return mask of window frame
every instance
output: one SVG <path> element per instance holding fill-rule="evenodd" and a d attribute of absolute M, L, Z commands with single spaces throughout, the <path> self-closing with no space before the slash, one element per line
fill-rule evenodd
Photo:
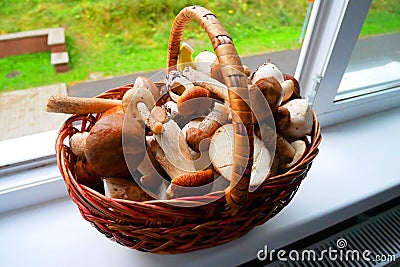
<path fill-rule="evenodd" d="M 316 0 L 314 5 L 296 70 L 295 76 L 299 81 L 303 96 L 309 101 L 317 115 L 322 126 L 326 126 L 363 116 L 397 107 L 400 105 L 400 87 L 398 86 L 343 100 L 334 101 L 341 81 L 346 69 L 372 2 L 372 0 L 364 0 L 360 1 L 354 0 L 322 1 Z"/>

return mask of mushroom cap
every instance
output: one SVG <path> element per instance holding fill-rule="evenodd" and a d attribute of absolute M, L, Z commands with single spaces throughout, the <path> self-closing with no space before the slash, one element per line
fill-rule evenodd
<path fill-rule="evenodd" d="M 125 177 L 129 176 L 130 172 L 126 162 L 128 160 L 130 169 L 135 169 L 143 159 L 145 151 L 144 140 L 144 129 L 137 120 L 132 118 L 128 121 L 124 121 L 125 114 L 118 112 L 104 115 L 97 121 L 90 131 L 89 135 L 86 140 L 85 151 L 86 158 L 97 174 L 102 176 Z M 124 134 L 124 145 L 123 147 L 122 136 Z M 123 127 L 124 123 L 130 127 Z"/>
<path fill-rule="evenodd" d="M 75 176 L 76 178 L 78 183 L 82 184 L 91 188 L 97 191 L 102 192 L 103 190 L 103 183 L 102 179 L 94 170 L 90 163 L 84 158 L 82 158 L 77 161 L 74 167 Z"/>
<path fill-rule="evenodd" d="M 214 62 L 217 58 L 217 56 L 213 53 L 209 51 L 202 51 L 195 57 L 194 61 L 196 64 L 196 69 L 208 75 L 210 75 L 212 64 L 213 66 Z"/>
<path fill-rule="evenodd" d="M 197 152 L 204 151 L 208 149 L 209 145 L 206 145 L 206 143 L 203 144 L 202 141 L 209 143 L 207 140 L 209 136 L 201 130 L 197 128 L 191 128 L 187 129 L 186 134 L 186 141 L 191 149 L 192 149 Z"/>
<path fill-rule="evenodd" d="M 289 144 L 295 149 L 295 154 L 292 161 L 288 163 L 279 164 L 282 169 L 288 169 L 296 165 L 303 157 L 306 152 L 307 148 L 306 143 L 302 140 L 297 140 Z"/>
<path fill-rule="evenodd" d="M 313 120 L 312 111 L 310 106 L 306 99 L 292 99 L 280 107 L 285 108 L 289 111 L 290 115 L 290 122 L 286 128 L 280 129 L 280 133 L 284 136 L 298 138 L 304 137 L 306 135 L 310 134 L 313 124 Z"/>
<path fill-rule="evenodd" d="M 273 112 L 281 105 L 284 94 L 281 86 L 277 79 L 273 77 L 263 77 L 256 81 L 255 84 L 261 91 L 265 98 L 272 112 Z M 257 101 L 257 99 L 255 99 L 251 98 L 252 101 Z M 249 96 L 252 97 L 252 95 Z"/>
<path fill-rule="evenodd" d="M 283 91 L 283 98 L 282 102 L 285 102 L 289 100 L 293 94 L 294 90 L 295 90 L 294 83 L 293 81 L 289 79 L 290 80 L 284 80 L 283 84 L 282 82 L 281 84 Z"/>
<path fill-rule="evenodd" d="M 291 99 L 300 98 L 300 86 L 296 78 L 291 75 L 287 74 L 283 74 L 284 78 L 284 80 L 290 80 L 292 81 L 294 85 L 294 89 L 292 94 Z"/>
<path fill-rule="evenodd" d="M 216 131 L 211 139 L 209 154 L 214 169 L 226 179 L 230 181 L 232 172 L 233 158 L 233 143 L 234 133 L 232 124 L 228 124 L 221 127 Z M 254 188 L 260 185 L 267 177 L 272 161 L 270 153 L 263 143 L 261 139 L 254 135 L 254 145 L 253 164 L 250 181 L 250 190 L 254 190 Z"/>
<path fill-rule="evenodd" d="M 148 109 L 151 110 L 155 105 L 155 101 L 151 92 L 145 87 L 147 86 L 143 86 L 136 88 L 134 87 L 126 92 L 123 97 L 122 102 L 123 110 L 124 110 L 126 114 L 130 114 L 133 118 L 138 118 L 136 119 L 142 120 L 142 119 L 139 114 L 137 107 L 137 103 L 141 102 L 145 104 Z"/>
<path fill-rule="evenodd" d="M 86 156 L 84 154 L 85 145 L 86 143 L 86 139 L 89 135 L 89 132 L 78 132 L 74 134 L 73 134 L 70 139 L 70 146 L 72 153 L 78 156 L 82 157 Z"/>
<path fill-rule="evenodd" d="M 251 77 L 251 79 L 253 82 L 257 82 L 259 79 L 269 77 L 273 77 L 277 79 L 279 83 L 282 83 L 284 81 L 284 77 L 282 73 L 274 64 L 267 62 L 262 65 L 255 71 Z"/>
<path fill-rule="evenodd" d="M 209 192 L 212 188 L 212 183 L 214 180 L 214 173 L 210 168 L 205 170 L 201 170 L 194 172 L 190 172 L 186 173 L 174 178 L 168 188 L 167 187 L 166 195 L 168 199 L 180 197 L 189 196 L 203 195 Z"/>
<path fill-rule="evenodd" d="M 183 116 L 194 116 L 194 118 L 197 116 L 201 116 L 210 110 L 210 107 L 213 99 L 209 98 L 210 94 L 208 90 L 200 86 L 194 86 L 193 88 L 184 91 L 182 95 L 178 99 L 177 104 L 178 112 Z"/>
<path fill-rule="evenodd" d="M 157 86 L 156 84 L 146 77 L 142 76 L 140 76 L 135 80 L 134 84 L 134 88 L 139 88 L 144 86 L 146 89 L 150 91 L 154 99 L 157 100 L 159 99 L 161 95 L 161 91 Z"/>

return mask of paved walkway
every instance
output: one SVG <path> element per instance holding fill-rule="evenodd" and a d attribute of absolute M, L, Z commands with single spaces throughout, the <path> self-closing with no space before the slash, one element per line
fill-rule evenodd
<path fill-rule="evenodd" d="M 51 95 L 58 94 L 67 94 L 66 84 L 57 84 L 55 85 L 45 86 L 36 88 L 0 93 L 0 141 L 3 140 L 39 133 L 52 130 L 57 130 L 69 115 L 63 114 L 51 114 L 46 112 L 45 109 L 48 99 Z"/>
<path fill-rule="evenodd" d="M 72 96 L 83 97 L 92 97 L 100 94 L 107 90 L 131 83 L 133 83 L 138 76 L 152 77 L 156 73 L 160 71 L 155 71 L 151 72 L 144 72 L 121 76 L 111 77 L 93 81 L 88 81 L 70 86 L 68 89 L 68 94 Z M 284 51 L 262 54 L 242 58 L 242 63 L 248 66 L 253 71 L 259 66 L 268 61 L 277 65 L 277 66 L 283 73 L 294 74 L 297 62 L 300 54 L 300 50 L 287 50 L 289 51 Z M 160 78 L 158 74 L 156 78 Z M 156 80 L 162 80 L 161 79 L 154 79 Z"/>

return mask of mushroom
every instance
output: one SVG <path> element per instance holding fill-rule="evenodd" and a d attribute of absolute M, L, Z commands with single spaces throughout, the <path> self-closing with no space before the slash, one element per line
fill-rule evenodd
<path fill-rule="evenodd" d="M 180 71 L 174 70 L 167 74 L 166 81 L 166 83 L 171 99 L 175 101 L 176 102 L 180 95 L 185 91 L 190 89 L 194 87 L 194 84 L 189 80 L 185 77 L 184 77 Z"/>
<path fill-rule="evenodd" d="M 265 77 L 256 81 L 255 84 L 261 91 L 265 98 L 272 112 L 274 112 L 281 104 L 283 96 L 283 90 L 280 84 L 276 78 L 272 77 Z M 253 99 L 252 95 L 250 93 L 251 100 L 253 101 L 257 101 L 257 99 Z"/>
<path fill-rule="evenodd" d="M 214 64 L 215 60 L 217 60 L 217 56 L 213 53 L 209 51 L 202 51 L 196 56 L 194 60 L 196 67 L 197 70 L 202 72 L 208 75 L 210 75 L 212 65 Z"/>
<path fill-rule="evenodd" d="M 81 158 L 75 163 L 74 167 L 75 177 L 78 183 L 82 184 L 91 188 L 99 192 L 103 192 L 104 188 L 103 187 L 103 182 L 101 176 L 98 175 L 95 171 L 91 165 L 86 159 L 87 158 Z"/>
<path fill-rule="evenodd" d="M 293 90 L 292 94 L 290 98 L 291 99 L 301 98 L 300 93 L 300 86 L 296 78 L 295 78 L 291 75 L 287 74 L 283 74 L 284 78 L 284 82 L 288 80 L 291 80 L 293 83 Z"/>
<path fill-rule="evenodd" d="M 185 90 L 178 100 L 177 103 L 178 112 L 184 117 L 192 117 L 190 118 L 201 116 L 208 112 L 209 112 L 212 101 L 209 97 L 209 91 L 204 88 L 200 86 L 195 86 L 189 90 Z"/>
<path fill-rule="evenodd" d="M 152 140 L 149 144 L 150 150 L 153 154 L 155 158 L 163 168 L 168 175 L 171 179 L 171 183 L 168 187 L 166 193 L 166 197 L 169 199 L 174 198 L 188 194 L 193 195 L 203 194 L 210 189 L 206 185 L 213 181 L 214 177 L 212 170 L 204 170 L 196 171 L 193 162 L 190 163 L 186 161 L 183 165 L 178 165 L 176 161 L 181 161 L 179 151 L 174 151 L 179 154 L 167 154 L 167 152 L 163 150 L 158 141 Z M 184 193 L 185 188 L 181 187 L 190 187 L 195 188 Z M 186 154 L 185 160 L 187 156 Z"/>
<path fill-rule="evenodd" d="M 274 64 L 267 62 L 262 65 L 255 71 L 251 77 L 251 79 L 253 82 L 257 82 L 259 79 L 269 77 L 274 77 L 280 84 L 283 83 L 284 79 L 284 77 L 282 73 Z"/>
<path fill-rule="evenodd" d="M 155 101 L 157 101 L 161 96 L 161 91 L 157 86 L 156 84 L 146 77 L 142 76 L 138 76 L 140 77 L 137 77 L 134 83 L 134 88 L 138 88 L 143 87 L 147 88 L 151 93 Z"/>
<path fill-rule="evenodd" d="M 173 120 L 181 127 L 183 127 L 185 124 L 186 123 L 186 119 L 180 114 L 178 110 L 177 103 L 173 101 L 168 101 L 161 107 L 166 111 L 167 119 L 165 120 Z"/>
<path fill-rule="evenodd" d="M 140 183 L 145 187 L 149 189 L 154 189 L 162 183 L 166 174 L 162 168 L 160 167 L 149 148 L 147 148 L 147 152 L 145 155 L 143 160 L 140 164 L 137 169 L 142 175 L 140 178 Z"/>
<path fill-rule="evenodd" d="M 98 113 L 102 113 L 108 110 L 117 106 L 121 106 L 122 103 L 121 100 L 104 99 L 98 98 L 86 98 L 74 97 L 62 95 L 52 95 L 48 100 L 46 108 L 47 112 L 59 113 L 72 114 L 81 114 Z"/>
<path fill-rule="evenodd" d="M 287 162 L 292 160 L 295 154 L 295 150 L 285 138 L 278 134 L 266 124 L 262 123 L 263 124 L 259 124 L 259 128 L 256 128 L 256 135 L 260 137 L 265 145 L 269 151 L 275 150 L 275 154 L 277 154 L 279 158 L 280 162 Z"/>
<path fill-rule="evenodd" d="M 140 202 L 154 199 L 148 195 L 142 188 L 135 183 L 135 181 L 117 177 L 107 177 L 103 180 L 104 182 L 105 196 L 116 199 L 122 199 L 136 201 Z"/>
<path fill-rule="evenodd" d="M 70 148 L 73 154 L 80 157 L 85 157 L 84 150 L 85 150 L 86 140 L 89 135 L 89 132 L 78 132 L 74 134 L 73 134 L 69 140 L 70 142 Z"/>
<path fill-rule="evenodd" d="M 284 80 L 281 85 L 283 90 L 283 96 L 282 103 L 284 103 L 290 99 L 293 94 L 294 90 L 294 84 L 292 80 Z"/>
<path fill-rule="evenodd" d="M 72 114 L 79 114 L 102 113 L 116 107 L 121 107 L 123 104 L 121 100 L 110 99 L 96 98 L 88 98 L 74 97 L 62 95 L 52 95 L 48 100 L 46 108 L 47 112 L 59 113 Z M 159 88 L 151 81 L 147 77 L 139 76 L 136 80 L 133 88 L 145 87 L 152 93 L 153 99 L 158 100 L 161 96 L 161 92 Z M 132 89 L 127 91 L 128 95 L 133 93 Z"/>
<path fill-rule="evenodd" d="M 170 120 L 163 125 L 163 130 L 161 134 L 155 134 L 154 137 L 166 156 L 165 161 L 169 162 L 177 168 L 172 170 L 178 170 L 181 172 L 186 172 L 195 171 L 195 167 L 190 150 L 186 142 L 182 132 L 176 121 Z M 167 173 L 171 175 L 164 167 L 162 162 L 159 160 L 157 160 Z M 171 179 L 172 178 L 178 175 L 172 175 Z"/>
<path fill-rule="evenodd" d="M 230 113 L 230 109 L 224 105 L 216 102 L 212 110 L 201 122 L 197 128 L 189 128 L 186 132 L 186 140 L 190 148 L 197 152 L 207 150 L 208 150 L 208 145 L 200 147 L 201 142 L 211 137 L 217 129 L 223 125 L 228 119 Z"/>
<path fill-rule="evenodd" d="M 205 88 L 220 98 L 223 99 L 226 105 L 229 105 L 229 102 L 228 89 L 226 85 L 217 80 L 212 78 L 206 74 L 189 67 L 187 67 L 182 71 L 182 75 L 184 76 L 194 84 Z"/>
<path fill-rule="evenodd" d="M 232 124 L 226 124 L 217 130 L 212 137 L 209 151 L 209 155 L 214 169 L 226 179 L 230 181 L 231 180 L 233 161 L 233 143 L 234 133 Z M 250 181 L 250 187 L 253 189 L 261 184 L 267 177 L 270 171 L 269 168 L 272 163 L 272 159 L 270 153 L 267 148 L 263 143 L 260 138 L 254 135 L 254 145 L 253 164 Z M 243 161 L 247 162 L 248 158 L 242 158 Z"/>
<path fill-rule="evenodd" d="M 130 172 L 126 162 L 127 159 L 130 169 L 136 169 L 143 159 L 145 151 L 144 138 L 144 130 L 141 124 L 136 119 L 129 117 L 125 118 L 125 114 L 117 111 L 103 114 L 91 129 L 86 139 L 84 154 L 87 160 L 93 168 L 96 173 L 102 176 L 115 177 L 126 177 L 130 175 Z M 124 135 L 124 144 L 122 141 L 122 135 Z"/>
<path fill-rule="evenodd" d="M 124 110 L 126 114 L 133 118 L 143 121 L 150 130 L 155 133 L 160 133 L 162 130 L 162 124 L 163 122 L 153 117 L 150 111 L 155 105 L 155 100 L 150 90 L 145 83 L 140 80 L 136 80 L 134 87 L 126 92 L 123 97 L 122 101 L 122 105 Z M 163 116 L 164 118 L 167 116 Z"/>
<path fill-rule="evenodd" d="M 280 107 L 279 108 L 281 114 L 290 114 L 289 122 L 286 127 L 282 127 L 280 130 L 280 134 L 286 137 L 290 137 L 299 138 L 303 137 L 311 132 L 313 124 L 313 117 L 311 108 L 306 99 L 294 99 L 289 101 Z"/>
<path fill-rule="evenodd" d="M 204 169 L 206 169 L 211 166 L 211 162 L 209 158 L 208 151 L 203 151 L 197 152 L 191 149 L 191 153 L 195 166 L 197 170 Z M 202 121 L 203 121 L 203 118 L 196 118 L 186 123 L 182 129 L 182 132 L 186 140 L 187 136 L 188 129 L 195 128 L 197 129 Z"/>
<path fill-rule="evenodd" d="M 289 144 L 294 148 L 295 152 L 295 154 L 292 160 L 292 161 L 286 163 L 282 163 L 279 165 L 281 169 L 283 169 L 285 170 L 290 168 L 294 166 L 302 159 L 305 154 L 306 150 L 306 143 L 302 140 L 297 140 Z"/>

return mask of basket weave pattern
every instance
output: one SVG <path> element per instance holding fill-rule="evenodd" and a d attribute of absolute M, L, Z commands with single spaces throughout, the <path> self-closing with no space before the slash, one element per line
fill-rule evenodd
<path fill-rule="evenodd" d="M 301 161 L 285 173 L 267 179 L 253 192 L 246 193 L 246 200 L 238 208 L 236 213 L 232 214 L 232 204 L 223 191 L 203 196 L 189 197 L 166 201 L 158 200 L 139 202 L 109 198 L 98 192 L 78 183 L 74 173 L 74 168 L 77 158 L 69 149 L 69 138 L 76 132 L 90 131 L 91 127 L 95 124 L 101 114 L 78 115 L 73 116 L 64 123 L 60 130 L 56 143 L 57 162 L 71 198 L 76 203 L 83 218 L 88 221 L 100 232 L 124 246 L 148 252 L 163 254 L 181 253 L 211 247 L 231 241 L 245 234 L 255 227 L 264 223 L 281 211 L 291 200 L 305 177 L 314 159 L 318 153 L 318 146 L 321 141 L 320 128 L 314 112 L 314 126 L 308 142 L 308 151 Z M 212 26 L 206 26 L 200 17 L 212 16 L 208 10 L 198 7 L 187 7 L 178 15 L 171 32 L 168 60 L 168 66 L 172 67 L 176 65 L 177 54 L 176 47 L 179 47 L 184 27 L 192 18 L 196 18 L 209 34 L 219 59 L 232 66 L 235 71 L 243 72 L 240 61 L 232 44 L 228 45 L 227 51 L 219 49 L 221 42 L 228 39 L 219 37 L 225 32 L 217 20 L 213 20 Z M 126 91 L 132 88 L 132 83 L 124 86 L 112 89 L 98 96 L 102 98 L 121 99 Z M 229 77 L 238 75 L 238 72 L 228 70 L 223 74 Z M 207 203 L 199 206 L 184 207 L 184 203 Z M 229 99 L 244 95 L 236 91 Z M 183 205 L 171 205 L 167 202 L 178 202 Z M 240 82 L 236 88 L 245 87 Z M 243 185 L 239 183 L 239 191 Z M 233 81 L 226 78 L 228 83 Z M 230 88 L 235 87 L 230 84 Z"/>

